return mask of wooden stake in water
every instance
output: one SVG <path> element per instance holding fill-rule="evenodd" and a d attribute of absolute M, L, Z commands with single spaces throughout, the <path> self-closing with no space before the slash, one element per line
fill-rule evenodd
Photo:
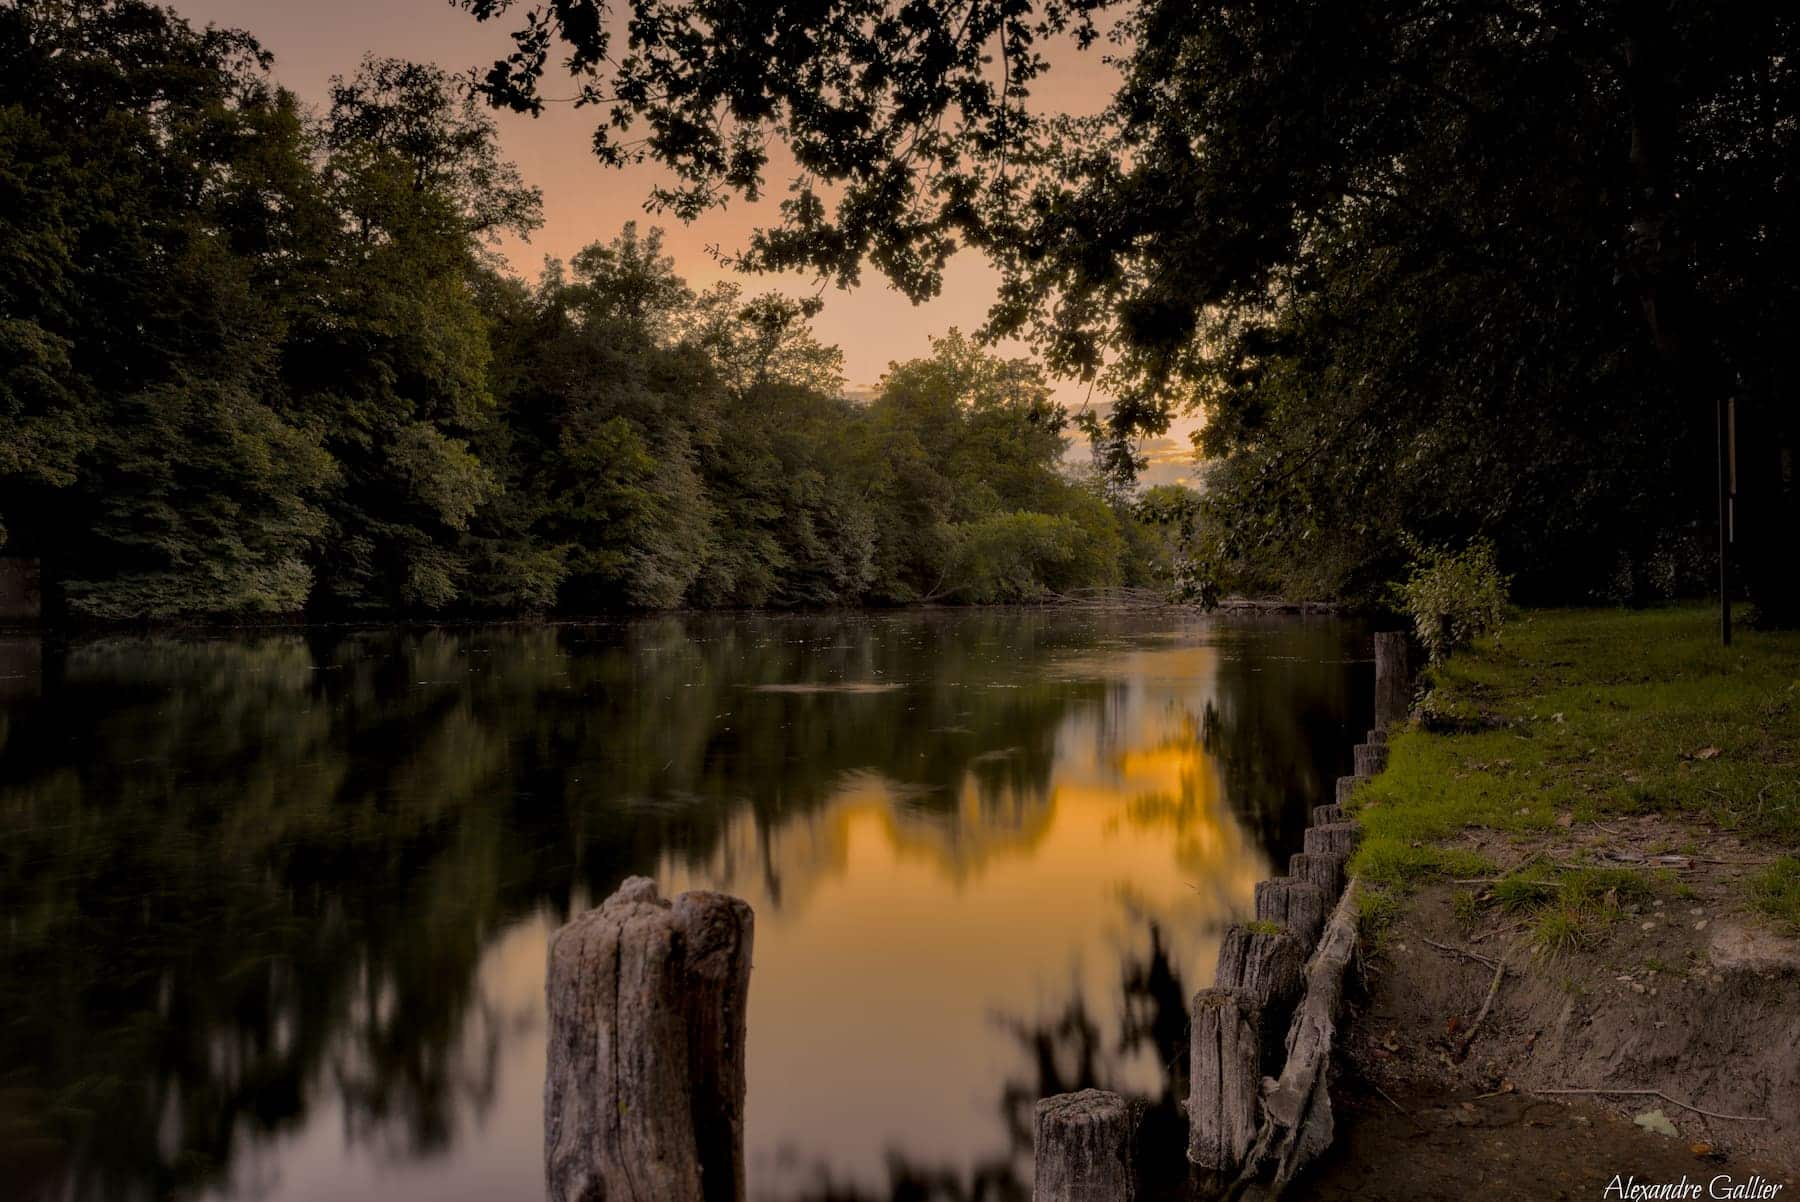
<path fill-rule="evenodd" d="M 554 1202 L 739 1202 L 745 1194 L 743 1139 L 746 1013 L 753 929 L 752 909 L 739 898 L 693 891 L 666 902 L 647 878 L 630 878 L 603 905 L 572 920 L 551 941 L 547 986 L 549 1023 L 545 1110 L 546 1196 Z"/>
<path fill-rule="evenodd" d="M 1255 916 L 1258 921 L 1275 923 L 1295 935 L 1308 950 L 1313 946 L 1325 921 L 1328 905 L 1323 891 L 1314 883 L 1290 877 L 1282 877 L 1256 883 L 1254 891 Z"/>
<path fill-rule="evenodd" d="M 1261 1016 L 1252 999 L 1241 990 L 1214 987 L 1195 994 L 1191 1014 L 1189 1129 L 1188 1159 L 1195 1165 L 1220 1177 L 1234 1177 L 1241 1169 L 1257 1129 L 1257 1102 L 1260 1086 Z"/>
<path fill-rule="evenodd" d="M 1135 1144 L 1143 1107 L 1138 1102 L 1107 1091 L 1090 1089 L 1043 1099 L 1036 1103 L 1034 1118 L 1035 1170 L 1032 1202 L 1129 1202 L 1135 1195 Z"/>
<path fill-rule="evenodd" d="M 1411 709 L 1414 674 L 1410 642 L 1405 632 L 1382 632 L 1374 634 L 1374 651 L 1376 667 L 1375 706 L 1375 723 L 1378 730 L 1385 730 L 1405 720 Z"/>

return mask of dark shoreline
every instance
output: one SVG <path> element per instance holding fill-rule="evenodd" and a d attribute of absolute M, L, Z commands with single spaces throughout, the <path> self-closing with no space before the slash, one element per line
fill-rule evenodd
<path fill-rule="evenodd" d="M 352 616 L 271 615 L 254 619 L 204 616 L 124 621 L 72 620 L 67 619 L 0 622 L 0 637 L 89 637 L 115 635 L 207 632 L 365 629 L 584 626 L 653 618 L 736 617 L 797 618 L 852 615 L 945 614 L 981 612 L 1122 612 L 1150 610 L 1182 610 L 1197 616 L 1364 616 L 1367 611 L 1346 603 L 1254 598 L 1226 598 L 1210 610 L 1196 604 L 1174 601 L 1111 601 L 1099 598 L 1018 603 L 951 604 L 928 602 L 892 606 L 792 607 L 685 607 L 662 609 L 623 609 L 574 613 L 449 614 L 438 616 L 401 613 Z"/>

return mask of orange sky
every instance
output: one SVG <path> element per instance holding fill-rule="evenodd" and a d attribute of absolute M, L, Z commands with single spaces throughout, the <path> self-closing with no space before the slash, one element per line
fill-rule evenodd
<path fill-rule="evenodd" d="M 566 258 L 589 241 L 609 239 L 629 220 L 662 226 L 678 269 L 691 284 L 701 288 L 734 274 L 716 264 L 707 248 L 740 249 L 750 229 L 773 220 L 784 181 L 773 171 L 767 181 L 775 195 L 754 206 L 736 202 L 687 226 L 669 216 L 649 217 L 643 208 L 657 168 L 604 169 L 593 157 L 588 144 L 598 111 L 551 104 L 540 119 L 497 112 L 504 151 L 544 194 L 544 226 L 527 245 L 511 239 L 502 248 L 518 272 L 534 277 L 545 255 Z M 197 23 L 213 22 L 246 28 L 276 55 L 276 78 L 311 102 L 321 102 L 330 75 L 351 72 L 364 52 L 437 62 L 453 70 L 490 63 L 510 48 L 509 34 L 524 10 L 497 22 L 481 24 L 445 0 L 169 0 L 179 12 Z M 954 326 L 970 331 L 981 324 L 994 295 L 997 275 L 978 255 L 966 251 L 952 262 L 940 297 L 915 307 L 871 269 L 854 291 L 827 288 L 816 328 L 822 340 L 842 347 L 849 383 L 857 389 L 875 385 L 890 362 L 927 354 L 930 336 Z M 1036 89 L 1036 104 L 1047 109 L 1093 111 L 1109 98 L 1115 77 L 1098 47 L 1056 55 L 1056 68 Z M 1168 437 L 1146 448 L 1158 462 L 1150 478 L 1160 480 L 1191 476 L 1184 439 L 1194 423 L 1181 421 Z M 794 275 L 742 279 L 748 292 L 778 287 L 798 294 L 816 291 L 816 281 Z M 1057 396 L 1073 410 L 1088 400 L 1087 387 L 1063 381 Z M 567 93 L 552 76 L 544 90 L 550 97 Z M 1026 354 L 1029 348 L 1013 344 L 1006 353 Z"/>

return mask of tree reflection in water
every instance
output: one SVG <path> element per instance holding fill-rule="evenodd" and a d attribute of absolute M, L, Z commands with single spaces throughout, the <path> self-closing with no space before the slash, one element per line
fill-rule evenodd
<path fill-rule="evenodd" d="M 1146 922 L 1147 951 L 1127 953 L 1120 967 L 1121 1027 L 1109 1035 L 1078 992 L 1056 1016 L 1035 1021 L 999 1015 L 995 1022 L 1011 1036 L 1028 1068 L 1003 1082 L 997 1103 L 1007 1135 L 1006 1151 L 968 1170 L 929 1167 L 897 1151 L 889 1154 L 884 1189 L 833 1181 L 826 1167 L 815 1169 L 815 1184 L 799 1193 L 796 1202 L 1026 1202 L 1031 1196 L 1030 1174 L 1035 1103 L 1042 1098 L 1093 1087 L 1143 1095 L 1126 1084 L 1125 1062 L 1146 1054 L 1162 1067 L 1160 1088 L 1149 1096 L 1140 1134 L 1141 1167 L 1148 1197 L 1178 1197 L 1185 1182 L 1185 1120 L 1178 1102 L 1186 1096 L 1188 1045 L 1186 999 L 1190 993 L 1170 957 L 1157 923 Z"/>
<path fill-rule="evenodd" d="M 537 1159 L 535 1115 L 517 1115 L 521 1064 L 541 1073 L 542 937 L 633 872 L 739 889 L 758 906 L 759 958 L 780 959 L 784 927 L 810 934 L 846 904 L 813 896 L 865 870 L 868 831 L 878 830 L 909 900 L 949 904 L 1031 876 L 1058 841 L 1049 824 L 1090 815 L 1090 843 L 1155 842 L 1163 885 L 1185 873 L 1195 915 L 1236 903 L 1292 809 L 1311 803 L 1356 723 L 1340 626 L 1296 623 L 1264 629 L 1014 611 L 880 616 L 684 617 L 586 625 L 307 631 L 248 636 L 113 638 L 65 644 L 0 643 L 0 1177 L 25 1198 L 168 1198 L 281 1191 L 334 1156 L 372 1158 L 391 1197 L 451 1197 L 442 1179 L 415 1185 L 414 1168 L 507 1150 L 521 1173 Z M 1139 918 L 1139 951 L 1126 959 L 1117 1032 L 1075 992 L 1060 1015 L 1002 1024 L 1032 1066 L 1000 1090 L 1002 1148 L 941 1173 L 889 1162 L 893 1197 L 1014 1197 L 1028 1171 L 1030 1103 L 1046 1092 L 1111 1081 L 1128 1060 L 1179 1067 L 1184 986 L 1174 966 L 1211 960 Z M 1156 882 L 1133 878 L 1069 905 L 1118 909 Z M 752 989 L 752 1032 L 780 1025 L 767 974 Z M 964 949 L 1005 963 L 1006 947 Z M 1180 1096 L 1172 1073 L 1159 1100 Z"/>

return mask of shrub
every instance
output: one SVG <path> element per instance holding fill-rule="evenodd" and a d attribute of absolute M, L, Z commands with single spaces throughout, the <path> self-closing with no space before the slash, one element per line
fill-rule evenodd
<path fill-rule="evenodd" d="M 950 577 L 955 583 L 950 591 L 961 600 L 979 604 L 1035 602 L 1072 587 L 1113 584 L 1117 578 L 1117 531 L 1079 511 L 1073 516 L 1028 512 L 998 513 L 951 527 L 952 547 Z"/>
<path fill-rule="evenodd" d="M 1452 651 L 1499 628 L 1505 614 L 1510 578 L 1500 573 L 1492 544 L 1478 539 L 1459 552 L 1411 544 L 1415 560 L 1407 579 L 1396 587 L 1399 605 L 1411 618 L 1417 637 L 1435 663 Z"/>

